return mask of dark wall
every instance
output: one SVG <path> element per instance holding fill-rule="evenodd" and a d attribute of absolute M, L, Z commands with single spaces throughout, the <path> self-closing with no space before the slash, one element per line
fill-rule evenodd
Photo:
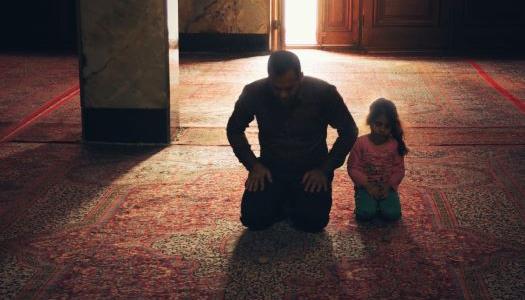
<path fill-rule="evenodd" d="M 18 50 L 37 51 L 41 50 L 62 51 L 75 51 L 77 46 L 76 9 L 75 10 L 76 0 L 5 0 L 0 3 L 0 50 Z"/>
<path fill-rule="evenodd" d="M 501 50 L 519 52 L 523 53 L 525 45 L 525 1 L 521 0 L 501 0 L 497 1 L 489 0 L 462 0 L 455 2 L 453 16 L 453 36 L 452 47 L 456 49 L 471 50 Z"/>

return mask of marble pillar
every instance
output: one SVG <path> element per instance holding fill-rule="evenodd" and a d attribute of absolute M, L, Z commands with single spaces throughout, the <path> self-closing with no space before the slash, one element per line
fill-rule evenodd
<path fill-rule="evenodd" d="M 266 52 L 269 48 L 270 10 L 270 0 L 179 0 L 180 47 L 182 51 L 200 51 L 211 52 L 215 51 L 234 52 Z"/>
<path fill-rule="evenodd" d="M 170 143 L 170 94 L 167 4 L 165 0 L 78 0 L 80 41 L 80 73 L 83 126 L 83 139 L 88 142 L 164 143 Z"/>
<path fill-rule="evenodd" d="M 221 33 L 240 34 L 244 33 L 253 34 L 267 34 L 270 15 L 270 4 L 269 0 L 179 0 L 181 33 Z"/>
<path fill-rule="evenodd" d="M 170 102 L 170 112 L 171 128 L 175 130 L 179 127 L 180 122 L 179 113 L 179 104 L 176 96 L 175 96 L 178 91 L 180 82 L 179 59 L 179 11 L 178 0 L 167 0 L 167 5 L 168 11 L 167 15 L 168 19 L 169 43 L 169 56 L 170 88 L 171 101 Z M 177 134 L 173 130 L 172 135 Z"/>

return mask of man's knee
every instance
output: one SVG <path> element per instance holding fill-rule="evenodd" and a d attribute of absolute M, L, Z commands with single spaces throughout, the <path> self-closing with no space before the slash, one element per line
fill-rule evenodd
<path fill-rule="evenodd" d="M 241 215 L 240 219 L 242 224 L 252 230 L 262 230 L 271 226 L 275 221 L 275 210 L 272 199 L 272 194 L 270 191 L 256 192 L 251 192 L 245 191 L 241 205 Z"/>
<path fill-rule="evenodd" d="M 291 216 L 293 225 L 296 229 L 307 232 L 320 232 L 329 223 L 329 215 L 332 203 L 331 190 L 327 191 L 311 193 L 305 192 L 301 187 L 301 191 L 296 194 L 296 201 Z"/>
<path fill-rule="evenodd" d="M 292 218 L 293 226 L 295 229 L 306 232 L 314 233 L 322 231 L 327 225 L 329 221 L 329 216 L 324 217 L 316 216 L 297 216 L 297 215 Z"/>
<path fill-rule="evenodd" d="M 262 205 L 256 205 L 253 203 L 250 204 L 250 199 L 247 201 L 243 201 L 241 208 L 241 215 L 240 220 L 243 225 L 251 230 L 262 230 L 267 228 L 271 226 L 274 222 L 275 217 L 273 216 L 271 207 L 269 207 Z"/>
<path fill-rule="evenodd" d="M 242 224 L 250 230 L 255 231 L 264 230 L 272 226 L 273 224 L 272 218 L 266 218 L 258 216 L 258 217 L 251 216 L 241 215 L 240 219 Z"/>

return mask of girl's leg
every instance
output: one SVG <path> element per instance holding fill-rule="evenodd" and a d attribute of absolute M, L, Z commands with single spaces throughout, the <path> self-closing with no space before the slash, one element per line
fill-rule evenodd
<path fill-rule="evenodd" d="M 393 221 L 397 220 L 401 218 L 401 209 L 399 196 L 398 192 L 391 189 L 386 199 L 379 202 L 379 210 L 382 217 L 387 220 Z"/>
<path fill-rule="evenodd" d="M 359 188 L 355 190 L 355 202 L 356 210 L 355 208 L 356 219 L 360 221 L 364 221 L 369 220 L 375 217 L 377 213 L 378 205 L 377 201 L 365 190 L 367 189 Z"/>

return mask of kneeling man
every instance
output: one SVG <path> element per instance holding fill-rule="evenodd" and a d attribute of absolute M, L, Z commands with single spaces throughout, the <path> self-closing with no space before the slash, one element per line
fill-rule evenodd
<path fill-rule="evenodd" d="M 343 164 L 357 137 L 358 131 L 354 121 L 336 88 L 322 80 L 303 75 L 298 57 L 290 51 L 278 51 L 271 55 L 268 62 L 268 77 L 246 85 L 237 101 L 227 126 L 227 136 L 236 156 L 249 172 L 241 205 L 241 223 L 252 230 L 261 230 L 269 227 L 274 223 L 288 218 L 296 229 L 309 232 L 320 232 L 328 223 L 332 200 L 332 191 L 331 186 L 334 170 Z M 259 128 L 260 158 L 255 156 L 246 138 L 245 130 L 255 117 Z M 338 130 L 338 136 L 330 152 L 326 142 L 328 124 Z"/>

